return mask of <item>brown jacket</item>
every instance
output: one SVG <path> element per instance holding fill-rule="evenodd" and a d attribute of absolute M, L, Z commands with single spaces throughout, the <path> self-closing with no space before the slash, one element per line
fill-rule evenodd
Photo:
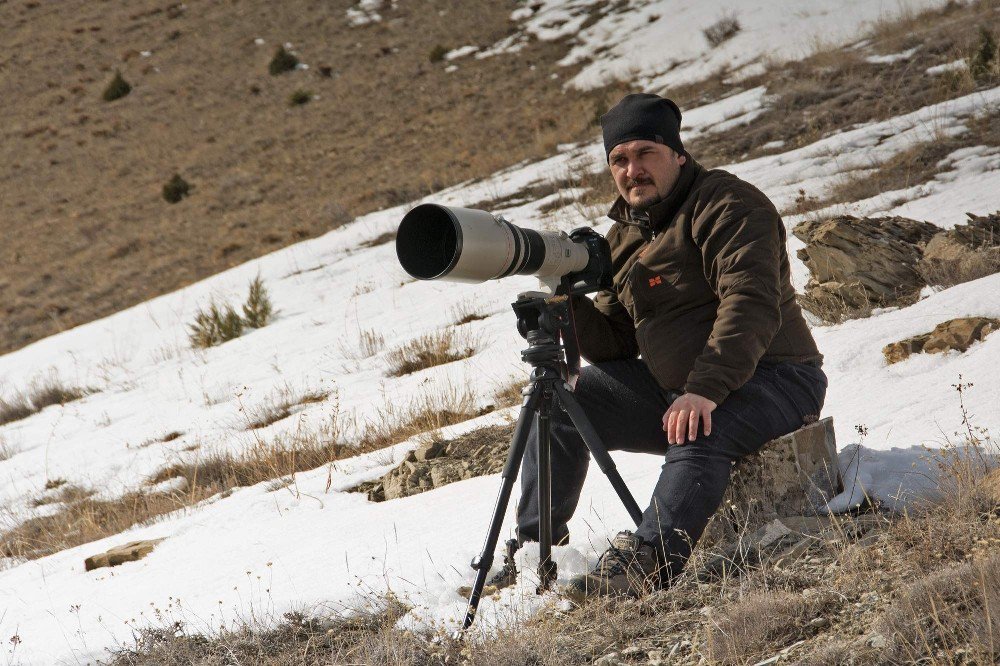
<path fill-rule="evenodd" d="M 624 199 L 619 198 L 608 215 L 617 222 L 606 235 L 611 248 L 614 273 L 613 290 L 599 292 L 593 301 L 582 296 L 574 299 L 581 352 L 591 363 L 641 355 L 662 388 L 699 394 L 718 404 L 751 377 L 759 361 L 821 362 L 822 358 L 802 315 L 791 284 L 784 225 L 772 202 L 756 188 L 726 171 L 704 169 L 689 156 L 669 197 L 650 208 L 647 219 L 632 214 Z"/>

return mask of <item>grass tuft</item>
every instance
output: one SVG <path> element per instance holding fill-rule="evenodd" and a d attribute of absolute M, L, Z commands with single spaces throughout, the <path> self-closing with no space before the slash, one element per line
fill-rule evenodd
<path fill-rule="evenodd" d="M 39 412 L 50 405 L 65 404 L 75 401 L 95 392 L 95 389 L 68 385 L 62 382 L 55 373 L 50 373 L 46 376 L 36 378 L 30 382 L 24 390 L 6 398 L 0 397 L 0 425 L 20 420 Z"/>
<path fill-rule="evenodd" d="M 413 339 L 397 349 L 390 351 L 387 357 L 390 375 L 398 377 L 425 369 L 470 357 L 477 352 L 475 341 L 471 334 L 462 329 L 450 327 L 440 331 L 429 333 Z"/>

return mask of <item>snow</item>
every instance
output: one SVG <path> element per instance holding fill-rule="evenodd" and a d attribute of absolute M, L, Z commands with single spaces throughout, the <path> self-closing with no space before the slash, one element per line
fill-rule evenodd
<path fill-rule="evenodd" d="M 573 48 L 560 64 L 567 66 L 582 64 L 582 69 L 569 81 L 569 85 L 586 90 L 619 79 L 634 81 L 639 89 L 658 90 L 703 79 L 722 69 L 734 76 L 745 69 L 760 72 L 763 59 L 777 61 L 799 58 L 818 48 L 851 43 L 870 24 L 945 4 L 945 0 L 911 0 L 903 4 L 894 0 L 813 0 L 807 4 L 794 0 L 749 0 L 735 4 L 727 0 L 706 0 L 695 4 L 684 0 L 632 0 L 619 6 L 593 0 L 539 0 L 530 7 L 515 9 L 510 18 L 521 25 L 521 32 L 484 51 L 476 57 L 513 51 L 529 37 L 541 40 L 572 39 Z M 702 31 L 727 16 L 735 17 L 742 30 L 716 48 L 711 48 Z M 594 23 L 579 30 L 592 14 L 597 16 Z"/>
<path fill-rule="evenodd" d="M 866 57 L 865 61 L 872 64 L 890 64 L 908 59 L 918 51 L 920 47 L 915 47 L 899 53 L 882 55 L 874 55 Z"/>
<path fill-rule="evenodd" d="M 444 59 L 449 61 L 464 57 L 478 51 L 480 47 L 473 45 L 467 45 L 448 52 L 444 55 Z"/>
<path fill-rule="evenodd" d="M 952 61 L 952 62 L 930 67 L 926 69 L 926 73 L 930 75 L 937 75 L 954 71 L 961 71 L 968 68 L 967 62 L 963 59 Z"/>
<path fill-rule="evenodd" d="M 388 409 L 401 410 L 408 402 L 468 390 L 479 406 L 488 404 L 496 387 L 526 374 L 509 304 L 518 292 L 535 287 L 534 279 L 519 277 L 478 285 L 411 281 L 399 268 L 392 245 L 364 246 L 397 224 L 409 205 L 372 213 L 334 232 L 284 249 L 98 321 L 55 335 L 0 358 L 0 396 L 8 397 L 51 372 L 69 384 L 94 388 L 93 395 L 0 427 L 0 444 L 14 454 L 0 461 L 0 502 L 9 521 L 57 511 L 58 505 L 31 506 L 53 477 L 94 489 L 108 499 L 134 489 L 163 466 L 215 451 L 241 452 L 261 439 L 268 443 L 301 431 L 339 429 L 349 439 Z M 268 482 L 218 497 L 144 527 L 29 562 L 0 562 L 0 635 L 10 664 L 86 663 L 104 656 L 106 648 L 130 640 L 134 628 L 175 618 L 209 630 L 252 617 L 273 620 L 289 609 L 350 610 L 391 589 L 415 606 L 401 626 L 454 628 L 466 606 L 454 589 L 471 578 L 468 562 L 480 549 L 500 479 L 496 475 L 468 480 L 401 500 L 376 504 L 346 490 L 386 472 L 417 444 L 412 440 L 295 476 L 293 485 L 275 491 Z M 910 307 L 880 311 L 869 318 L 813 328 L 830 381 L 824 415 L 833 415 L 848 489 L 830 507 L 843 511 L 869 495 L 894 510 L 936 489 L 934 451 L 963 441 L 963 404 L 975 424 L 996 433 L 1000 425 L 1000 336 L 991 336 L 963 353 L 917 355 L 888 367 L 881 347 L 957 316 L 1000 316 L 1000 274 L 934 292 Z M 1000 100 L 998 87 L 880 122 L 851 128 L 803 147 L 725 167 L 763 189 L 782 208 L 802 190 L 817 197 L 839 178 L 866 170 L 919 142 L 968 131 L 966 122 Z M 903 214 L 947 228 L 964 221 L 965 213 L 1000 210 L 1000 152 L 978 145 L 947 156 L 940 176 L 922 186 L 853 204 L 855 212 Z M 897 11 L 896 3 L 815 2 L 794 14 L 786 1 L 740 5 L 743 31 L 716 51 L 734 54 L 735 67 L 756 57 L 750 38 L 773 41 L 774 52 L 784 54 L 793 38 L 774 34 L 763 19 L 783 16 L 783 31 L 801 39 L 815 29 L 851 31 L 880 14 Z M 534 184 L 558 180 L 574 169 L 605 170 L 603 146 L 596 142 L 559 146 L 557 155 L 441 191 L 426 200 L 453 206 L 510 196 Z M 451 325 L 469 307 L 487 317 L 462 326 L 479 344 L 473 357 L 398 378 L 387 377 L 386 351 L 366 357 L 359 340 L 368 330 L 384 333 L 389 351 L 413 337 Z M 578 50 L 630 28 L 662 56 L 662 23 L 693 25 L 672 47 L 680 55 L 723 8 L 717 1 L 700 6 L 663 1 L 636 3 L 631 13 L 607 11 L 580 35 Z M 587 479 L 580 508 L 570 525 L 571 543 L 555 550 L 561 581 L 590 567 L 605 543 L 630 520 L 603 475 L 596 471 Z M 185 325 L 211 299 L 237 304 L 256 275 L 263 279 L 279 311 L 275 323 L 213 349 L 192 350 Z M 769 103 L 763 89 L 755 87 L 699 109 L 684 109 L 685 138 L 747 122 Z M 543 214 L 541 208 L 573 193 L 563 192 L 540 200 L 515 202 L 496 211 L 520 226 L 568 230 L 590 221 L 606 232 L 607 221 L 584 219 L 573 205 Z M 526 618 L 550 599 L 535 596 L 530 575 L 515 588 L 484 600 L 477 626 L 482 630 Z M 555 35 L 596 3 L 541 1 L 539 11 L 517 10 L 536 37 Z M 84 573 L 83 558 L 134 539 L 167 537 L 145 560 Z M 291 416 L 256 432 L 245 431 L 246 413 L 277 397 L 324 392 L 326 400 L 296 408 Z M 614 453 L 620 472 L 637 498 L 648 496 L 660 467 L 649 455 Z M 444 430 L 446 437 L 514 418 L 508 408 Z M 788 249 L 797 288 L 809 277 L 794 253 L 802 244 L 789 233 Z M 523 570 L 531 572 L 538 552 L 527 547 L 518 555 Z M 616 56 L 603 56 L 580 71 L 584 81 Z M 506 515 L 504 539 L 513 525 L 514 498 Z M 694 76 L 694 60 L 671 71 Z M 357 10 L 377 11 L 382 3 L 358 3 Z M 955 384 L 973 383 L 959 395 Z M 633 54 L 641 65 L 650 54 Z"/>

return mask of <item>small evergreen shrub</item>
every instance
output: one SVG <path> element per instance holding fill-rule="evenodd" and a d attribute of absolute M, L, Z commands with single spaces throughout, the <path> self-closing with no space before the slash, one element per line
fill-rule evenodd
<path fill-rule="evenodd" d="M 448 48 L 440 44 L 438 44 L 430 51 L 429 56 L 429 61 L 432 63 L 436 63 L 444 60 L 445 55 L 449 52 Z"/>
<path fill-rule="evenodd" d="M 243 334 L 244 326 L 243 321 L 239 314 L 230 305 L 220 306 L 213 301 L 206 310 L 199 309 L 195 316 L 195 322 L 189 325 L 189 338 L 193 347 L 200 348 L 208 348 L 238 337 Z"/>
<path fill-rule="evenodd" d="M 302 89 L 297 89 L 289 97 L 289 106 L 298 106 L 303 105 L 311 101 L 313 96 L 313 92 Z"/>
<path fill-rule="evenodd" d="M 272 321 L 275 311 L 266 288 L 259 274 L 250 284 L 246 301 L 241 306 L 242 316 L 231 305 L 225 304 L 221 305 L 212 300 L 207 309 L 198 309 L 194 322 L 188 325 L 190 342 L 194 348 L 207 348 L 219 345 L 229 340 L 239 337 L 248 329 L 262 328 Z"/>
<path fill-rule="evenodd" d="M 972 54 L 968 59 L 969 72 L 976 81 L 982 83 L 1000 75 L 1000 47 L 993 32 L 984 27 L 980 27 L 979 42 Z"/>
<path fill-rule="evenodd" d="M 102 95 L 102 99 L 107 102 L 111 102 L 126 96 L 131 92 L 132 87 L 122 76 L 120 71 L 116 70 L 115 75 L 105 88 Z"/>
<path fill-rule="evenodd" d="M 176 172 L 169 181 L 163 186 L 162 195 L 165 200 L 170 203 L 177 203 L 190 194 L 191 185 Z"/>
<path fill-rule="evenodd" d="M 243 319 L 246 326 L 252 328 L 261 328 L 267 325 L 273 318 L 273 306 L 268 293 L 259 275 L 250 283 L 247 301 L 242 305 Z"/>
<path fill-rule="evenodd" d="M 270 62 L 268 68 L 270 75 L 275 76 L 294 70 L 299 63 L 298 58 L 289 52 L 281 45 L 275 53 Z"/>

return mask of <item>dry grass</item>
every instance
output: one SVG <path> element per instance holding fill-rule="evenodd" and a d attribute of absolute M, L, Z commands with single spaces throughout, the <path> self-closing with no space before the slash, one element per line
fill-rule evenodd
<path fill-rule="evenodd" d="M 975 250 L 963 255 L 954 261 L 922 261 L 917 264 L 917 271 L 929 286 L 949 287 L 978 279 L 1000 272 L 1000 248 L 993 247 Z"/>
<path fill-rule="evenodd" d="M 444 390 L 417 396 L 405 403 L 395 399 L 389 399 L 382 408 L 378 410 L 374 417 L 361 427 L 362 433 L 359 445 L 363 450 L 378 450 L 420 434 L 431 432 L 481 415 L 493 409 L 477 409 L 473 393 L 453 387 Z"/>
<path fill-rule="evenodd" d="M 244 406 L 241 399 L 242 426 L 248 430 L 260 429 L 268 426 L 292 415 L 296 408 L 303 405 L 321 403 L 331 395 L 327 391 L 315 390 L 297 392 L 287 385 L 282 387 L 254 406 Z"/>
<path fill-rule="evenodd" d="M 7 460 L 11 458 L 18 453 L 18 448 L 1 435 L 0 436 L 0 462 Z"/>
<path fill-rule="evenodd" d="M 926 68 L 972 57 L 980 45 L 980 25 L 997 25 L 1000 8 L 994 0 L 982 0 L 968 5 L 952 3 L 920 13 L 912 13 L 903 20 L 879 24 L 868 37 L 869 45 L 864 49 L 823 48 L 805 60 L 770 66 L 766 72 L 741 82 L 744 89 L 763 85 L 774 99 L 764 113 L 747 125 L 718 133 L 704 135 L 690 142 L 689 150 L 703 165 L 716 166 L 766 154 L 776 149 L 763 147 L 777 141 L 784 142 L 780 150 L 785 151 L 804 146 L 832 133 L 857 124 L 880 121 L 996 84 L 997 79 L 976 81 L 965 70 L 934 76 L 926 75 Z M 870 53 L 884 54 L 897 53 L 919 46 L 910 58 L 887 64 L 869 63 L 864 58 Z M 676 98 L 684 110 L 689 93 L 682 91 Z"/>
<path fill-rule="evenodd" d="M 389 366 L 389 374 L 396 377 L 470 357 L 476 353 L 481 344 L 477 338 L 465 328 L 450 327 L 422 335 L 391 351 L 386 355 Z"/>
<path fill-rule="evenodd" d="M 0 425 L 23 419 L 36 413 L 51 405 L 64 404 L 80 399 L 95 392 L 94 389 L 69 385 L 63 382 L 53 371 L 48 374 L 35 378 L 24 389 L 5 398 L 0 396 Z"/>
<path fill-rule="evenodd" d="M 1000 659 L 1000 558 L 995 553 L 1000 540 L 1000 471 L 995 471 L 997 448 L 987 432 L 966 421 L 962 441 L 970 449 L 948 446 L 935 457 L 944 475 L 941 497 L 897 516 L 844 516 L 830 519 L 820 536 L 805 538 L 806 548 L 714 576 L 699 576 L 715 545 L 700 543 L 688 567 L 671 588 L 637 599 L 600 599 L 569 611 L 550 605 L 530 619 L 489 637 L 473 633 L 461 644 L 442 634 L 421 635 L 392 629 L 389 622 L 370 622 L 358 633 L 348 629 L 351 648 L 326 643 L 341 632 L 313 633 L 319 653 L 306 652 L 303 641 L 275 641 L 274 636 L 290 636 L 304 626 L 336 628 L 338 619 L 290 617 L 277 631 L 247 628 L 236 643 L 229 634 L 199 638 L 180 630 L 187 660 L 192 663 L 237 646 L 267 644 L 273 649 L 257 663 L 283 664 L 294 655 L 307 654 L 301 663 L 439 664 L 450 663 L 515 664 L 586 664 L 614 653 L 607 663 L 750 664 L 777 657 L 780 663 L 817 664 L 987 664 Z M 166 631 L 159 641 L 122 650 L 130 665 L 178 663 L 165 657 L 172 640 Z M 960 382 L 954 386 L 962 399 L 968 387 Z"/>

